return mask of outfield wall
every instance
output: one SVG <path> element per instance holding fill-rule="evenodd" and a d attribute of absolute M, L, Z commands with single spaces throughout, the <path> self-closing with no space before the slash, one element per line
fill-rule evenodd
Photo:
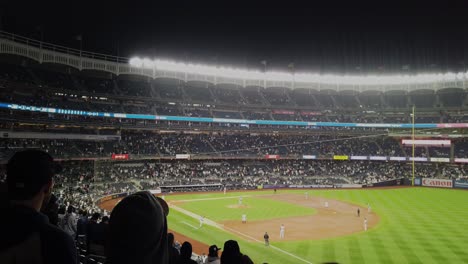
<path fill-rule="evenodd" d="M 414 185 L 417 186 L 431 187 L 442 188 L 451 188 L 464 189 L 468 189 L 468 179 L 459 179 L 455 180 L 451 179 L 441 179 L 425 178 L 417 177 L 419 178 L 415 178 Z"/>

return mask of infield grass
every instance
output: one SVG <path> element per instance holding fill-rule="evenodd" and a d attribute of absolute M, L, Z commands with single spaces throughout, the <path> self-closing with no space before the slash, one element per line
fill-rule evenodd
<path fill-rule="evenodd" d="M 344 263 L 468 263 L 468 192 L 460 190 L 421 188 L 402 188 L 396 189 L 337 190 L 309 190 L 309 195 L 341 200 L 365 206 L 370 203 L 373 211 L 380 216 L 380 224 L 368 231 L 331 239 L 278 242 L 272 241 L 272 245 L 308 261 L 302 261 L 272 248 L 265 248 L 262 243 L 248 242 L 241 237 L 216 228 L 205 225 L 200 229 L 194 229 L 185 223 L 199 224 L 197 220 L 171 209 L 169 217 L 169 228 L 209 245 L 216 244 L 221 247 L 228 238 L 238 240 L 242 252 L 248 255 L 257 263 L 281 264 L 286 263 L 320 263 L 330 261 Z M 243 203 L 251 206 L 252 211 L 247 213 L 249 220 L 294 216 L 315 213 L 306 211 L 307 208 L 297 205 L 289 211 L 290 203 L 286 209 L 282 202 L 261 198 L 261 194 L 272 194 L 271 190 L 257 192 L 233 193 L 225 194 L 233 199 L 183 202 L 183 208 L 196 213 L 206 213 L 207 217 L 215 221 L 230 220 L 239 220 L 239 209 L 228 207 L 237 203 L 237 195 L 244 195 Z M 224 194 L 214 193 L 212 194 L 200 194 L 168 196 L 167 200 L 207 199 L 224 197 Z M 290 190 L 278 192 L 303 194 L 305 190 L 297 191 Z"/>

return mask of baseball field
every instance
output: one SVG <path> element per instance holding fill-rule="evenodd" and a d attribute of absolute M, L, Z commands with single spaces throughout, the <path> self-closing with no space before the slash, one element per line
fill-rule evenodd
<path fill-rule="evenodd" d="M 169 229 L 206 245 L 216 244 L 221 247 L 226 240 L 233 239 L 238 240 L 242 252 L 249 255 L 256 263 L 320 263 L 325 262 L 354 263 L 468 263 L 468 191 L 426 188 L 398 188 L 394 189 L 331 190 L 308 190 L 308 200 L 304 190 L 280 190 L 275 194 L 270 190 L 247 192 L 210 193 L 166 196 L 166 200 L 172 205 L 169 217 Z M 264 231 L 269 233 L 271 245 L 266 247 L 263 240 Z M 280 224 L 285 224 L 285 239 L 279 239 Z M 368 230 L 364 231 L 363 220 L 368 217 Z M 247 214 L 247 223 L 241 223 L 241 214 Z M 198 216 L 205 216 L 201 229 Z M 243 196 L 242 205 L 239 205 L 239 196 Z M 361 210 L 360 217 L 357 216 L 357 208 Z M 368 203 L 372 207 L 368 213 Z M 325 207 L 327 201 L 329 206 Z"/>

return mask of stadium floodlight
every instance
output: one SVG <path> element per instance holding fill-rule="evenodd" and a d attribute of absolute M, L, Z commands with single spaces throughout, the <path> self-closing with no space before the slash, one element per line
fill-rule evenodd
<path fill-rule="evenodd" d="M 453 73 L 453 72 L 433 74 L 424 73 L 412 75 L 338 75 L 329 74 L 276 72 L 278 71 L 266 72 L 234 68 L 226 66 L 213 66 L 190 63 L 185 63 L 159 59 L 152 60 L 148 58 L 144 58 L 134 57 L 129 60 L 129 64 L 133 67 L 140 68 L 152 68 L 159 71 L 173 72 L 209 76 L 220 78 L 283 82 L 287 82 L 341 85 L 392 85 L 425 84 L 439 82 L 456 81 L 468 79 L 468 72 Z"/>
<path fill-rule="evenodd" d="M 138 57 L 133 57 L 135 58 L 131 58 L 129 61 L 129 63 L 131 66 L 139 68 L 142 67 L 143 63 L 142 60 Z"/>

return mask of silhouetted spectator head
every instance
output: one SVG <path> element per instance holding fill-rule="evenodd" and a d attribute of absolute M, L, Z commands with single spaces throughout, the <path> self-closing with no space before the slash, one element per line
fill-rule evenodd
<path fill-rule="evenodd" d="M 211 257 L 218 257 L 218 251 L 222 249 L 220 248 L 219 248 L 215 245 L 213 245 L 209 247 L 209 252 L 208 256 Z"/>
<path fill-rule="evenodd" d="M 238 241 L 231 240 L 227 240 L 224 245 L 223 250 L 221 257 L 221 264 L 237 263 L 235 264 L 240 263 L 242 255 L 240 251 L 240 248 L 237 242 Z"/>
<path fill-rule="evenodd" d="M 91 216 L 91 220 L 96 221 L 98 221 L 100 217 L 100 214 L 98 213 L 93 213 L 92 218 Z"/>
<path fill-rule="evenodd" d="M 172 233 L 168 233 L 168 244 L 169 246 L 173 246 L 174 244 L 174 239 L 175 241 L 174 234 Z"/>
<path fill-rule="evenodd" d="M 186 242 L 183 243 L 180 250 L 180 259 L 182 260 L 186 260 L 191 259 L 192 253 L 192 247 L 191 243 L 186 241 Z"/>
<path fill-rule="evenodd" d="M 108 224 L 109 220 L 109 217 L 108 216 L 104 216 L 103 218 L 102 216 L 101 223 L 103 223 Z"/>
<path fill-rule="evenodd" d="M 87 215 L 87 211 L 83 209 L 80 210 L 80 215 L 82 215 L 84 217 L 88 216 Z"/>
<path fill-rule="evenodd" d="M 36 200 L 35 208 L 39 205 L 38 211 L 40 209 L 43 203 L 47 204 L 51 195 L 53 184 L 53 176 L 61 171 L 61 167 L 53 162 L 53 158 L 46 152 L 38 150 L 26 150 L 15 153 L 8 162 L 7 167 L 7 177 L 6 179 L 9 199 L 17 201 Z"/>
<path fill-rule="evenodd" d="M 138 192 L 128 196 L 116 205 L 111 214 L 109 224 L 109 230 L 108 243 L 106 247 L 106 253 L 108 261 L 112 264 L 125 263 L 167 263 L 168 259 L 167 227 L 166 218 L 167 213 L 160 204 L 161 200 L 156 199 L 150 192 Z"/>

